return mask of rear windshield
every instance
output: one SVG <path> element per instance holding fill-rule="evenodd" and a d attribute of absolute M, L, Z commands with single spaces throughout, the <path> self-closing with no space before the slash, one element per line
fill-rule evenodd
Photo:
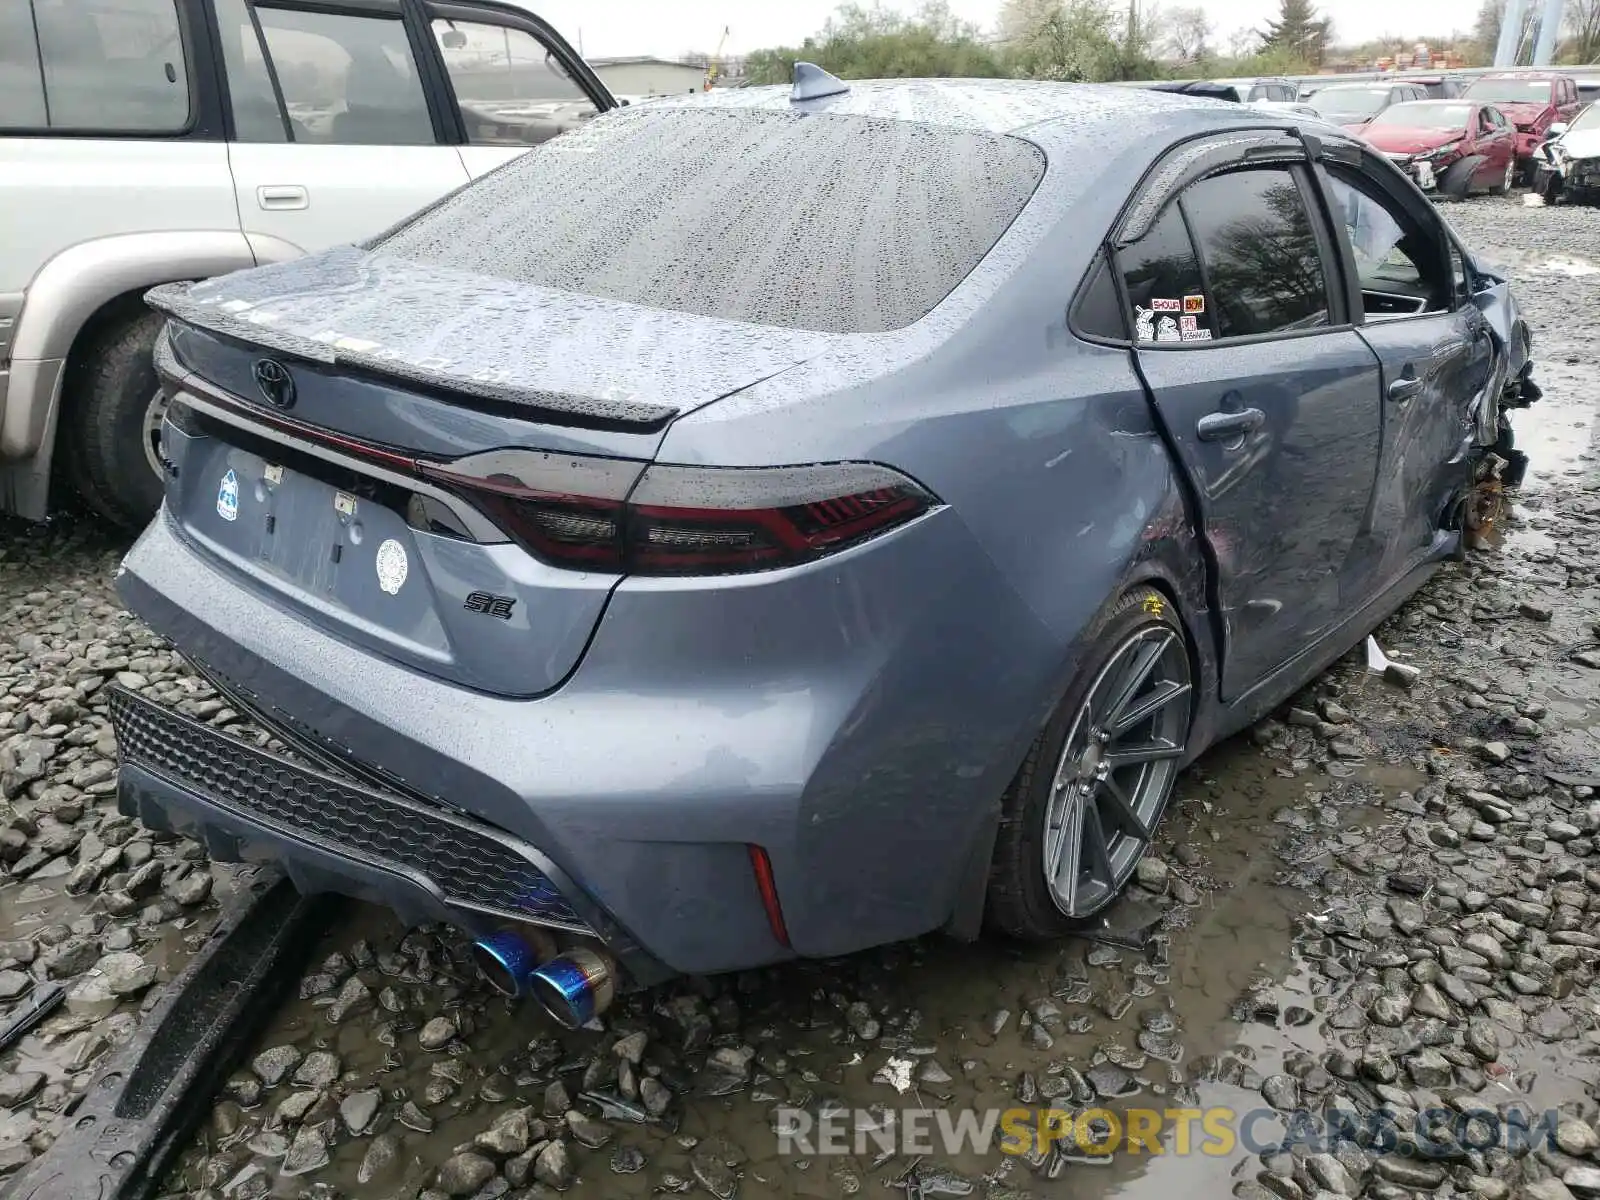
<path fill-rule="evenodd" d="M 1393 105 L 1381 112 L 1372 122 L 1373 127 L 1398 127 L 1447 130 L 1465 128 L 1473 110 L 1470 104 L 1442 104 L 1435 102 L 1417 102 Z"/>
<path fill-rule="evenodd" d="M 1341 88 L 1321 89 L 1311 100 L 1312 105 L 1322 116 L 1331 118 L 1371 116 L 1386 105 L 1390 96 L 1390 89 L 1386 87 L 1362 88 Z"/>
<path fill-rule="evenodd" d="M 1515 103 L 1519 102 L 1544 104 L 1551 99 L 1553 85 L 1549 80 L 1533 79 L 1482 78 L 1469 85 L 1464 94 L 1476 100 Z"/>
<path fill-rule="evenodd" d="M 837 333 L 885 331 L 904 327 L 926 315 L 973 270 L 1024 207 L 1045 170 L 1042 152 L 1023 139 L 836 114 L 675 109 L 617 114 L 560 136 L 421 214 L 375 246 L 380 254 L 640 305 L 759 324 Z"/>

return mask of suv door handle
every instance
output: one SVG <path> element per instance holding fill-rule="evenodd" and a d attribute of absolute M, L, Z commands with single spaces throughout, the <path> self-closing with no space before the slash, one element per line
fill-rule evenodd
<path fill-rule="evenodd" d="M 300 185 L 264 185 L 257 188 L 258 205 L 264 210 L 302 210 L 309 207 L 309 194 L 307 189 Z"/>
<path fill-rule="evenodd" d="M 1391 402 L 1398 404 L 1403 404 L 1419 394 L 1423 388 L 1423 382 L 1414 376 L 1403 376 L 1392 381 L 1388 388 L 1388 396 Z"/>
<path fill-rule="evenodd" d="M 1265 424 L 1265 413 L 1261 410 L 1252 408 L 1231 412 L 1213 412 L 1201 417 L 1197 423 L 1197 434 L 1201 441 L 1227 441 L 1239 438 Z"/>

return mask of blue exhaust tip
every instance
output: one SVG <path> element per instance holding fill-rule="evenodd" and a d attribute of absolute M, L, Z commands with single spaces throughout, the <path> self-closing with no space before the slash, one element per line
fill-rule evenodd
<path fill-rule="evenodd" d="M 527 994 L 530 978 L 541 962 L 539 950 L 520 934 L 509 932 L 500 932 L 473 943 L 473 956 L 479 969 L 494 988 L 505 995 L 517 997 Z"/>
<path fill-rule="evenodd" d="M 555 958 L 532 972 L 527 981 L 527 989 L 555 1021 L 569 1029 L 580 1028 L 608 1009 L 615 994 L 615 969 L 606 957 L 590 949 L 576 949 Z"/>

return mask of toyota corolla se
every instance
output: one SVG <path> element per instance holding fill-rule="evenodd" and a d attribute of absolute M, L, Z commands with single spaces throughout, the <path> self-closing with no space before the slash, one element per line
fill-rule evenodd
<path fill-rule="evenodd" d="M 1500 460 L 1505 411 L 1530 397 L 1528 334 L 1503 279 L 1478 262 L 1403 174 L 1358 139 L 1255 109 L 1115 88 L 1007 81 L 840 82 L 802 65 L 794 88 L 746 89 L 619 110 L 548 143 L 365 244 L 150 295 L 170 319 L 156 357 L 168 392 L 166 501 L 118 576 L 125 601 L 283 745 L 269 754 L 126 691 L 113 695 L 124 811 L 200 838 L 216 858 L 277 861 L 301 887 L 375 898 L 409 919 L 453 921 L 499 987 L 535 993 L 562 1021 L 585 1022 L 620 985 L 852 951 L 939 930 L 1050 939 L 1079 928 L 1115 898 L 1146 850 L 1184 763 L 1277 706 L 1355 644 L 1460 548 L 1466 500 Z"/>

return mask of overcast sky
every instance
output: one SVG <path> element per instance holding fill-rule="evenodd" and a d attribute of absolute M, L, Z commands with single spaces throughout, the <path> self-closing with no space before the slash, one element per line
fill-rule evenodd
<path fill-rule="evenodd" d="M 731 29 L 727 53 L 736 54 L 779 44 L 794 44 L 820 28 L 837 5 L 835 0 L 518 0 L 557 26 L 574 43 L 581 39 L 587 56 L 654 55 L 671 57 L 690 50 L 713 51 L 725 25 Z M 1340 41 L 1362 41 L 1386 35 L 1434 36 L 1471 29 L 1477 9 L 1476 0 L 1410 0 L 1400 5 L 1391 0 L 1340 0 L 1318 6 L 1335 17 L 1335 34 Z M 1226 49 L 1227 34 L 1242 27 L 1257 28 L 1279 9 L 1278 0 L 1197 0 L 1212 14 L 1219 49 Z M 950 0 L 954 12 L 987 28 L 994 26 L 1000 0 Z M 885 7 L 914 10 L 915 0 L 884 0 Z"/>

